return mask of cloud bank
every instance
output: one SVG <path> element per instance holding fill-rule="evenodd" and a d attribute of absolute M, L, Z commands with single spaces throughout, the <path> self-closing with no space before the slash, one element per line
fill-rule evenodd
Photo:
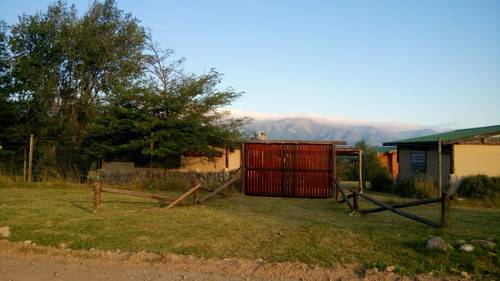
<path fill-rule="evenodd" d="M 396 131 L 417 130 L 429 128 L 439 131 L 444 130 L 438 126 L 425 126 L 421 124 L 401 121 L 373 121 L 347 118 L 339 116 L 327 115 L 322 115 L 311 113 L 269 113 L 245 111 L 233 109 L 225 109 L 231 112 L 231 117 L 238 118 L 246 116 L 253 118 L 256 121 L 261 121 L 303 118 L 313 120 L 319 123 L 340 125 L 348 127 L 351 126 L 371 126 Z"/>

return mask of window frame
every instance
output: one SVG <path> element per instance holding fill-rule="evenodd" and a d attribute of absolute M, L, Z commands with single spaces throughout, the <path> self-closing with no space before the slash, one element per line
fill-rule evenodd
<path fill-rule="evenodd" d="M 410 151 L 410 170 L 414 173 L 425 173 L 427 168 L 427 150 L 428 149 L 424 148 L 419 147 L 421 148 L 411 148 Z"/>

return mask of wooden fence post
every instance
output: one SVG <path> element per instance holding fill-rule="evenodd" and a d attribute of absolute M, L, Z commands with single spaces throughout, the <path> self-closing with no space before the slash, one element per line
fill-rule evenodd
<path fill-rule="evenodd" d="M 438 139 L 438 192 L 439 192 L 437 196 L 439 196 L 442 194 L 443 190 L 442 169 L 443 171 L 442 162 L 442 145 L 441 136 L 439 136 Z"/>
<path fill-rule="evenodd" d="M 359 172 L 359 181 L 358 186 L 359 184 L 358 190 L 359 192 L 363 192 L 364 185 L 364 173 L 363 156 L 363 152 L 360 148 L 358 153 L 359 161 L 359 168 L 358 166 Z"/>
<path fill-rule="evenodd" d="M 353 193 L 353 201 L 354 209 L 357 211 L 355 212 L 359 212 L 359 202 L 358 198 L 359 199 L 357 194 L 355 193 Z"/>
<path fill-rule="evenodd" d="M 200 190 L 196 189 L 193 194 L 194 198 L 194 203 L 195 205 L 199 205 L 199 191 Z M 200 183 L 196 182 L 192 182 L 192 186 L 194 187 L 198 185 Z"/>
<path fill-rule="evenodd" d="M 27 152 L 25 147 L 24 149 L 24 153 L 23 170 L 23 181 L 26 182 L 27 182 Z M 15 155 L 11 156 L 14 157 L 14 156 Z"/>
<path fill-rule="evenodd" d="M 450 196 L 448 192 L 443 190 L 442 195 L 441 215 L 441 228 L 449 228 L 450 222 Z"/>
<path fill-rule="evenodd" d="M 195 190 L 194 193 L 194 204 L 197 205 L 199 204 L 199 190 Z"/>
<path fill-rule="evenodd" d="M 337 157 L 337 146 L 336 144 L 332 144 L 332 184 L 334 188 L 335 192 L 335 202 L 338 202 L 339 192 L 339 188 L 335 180 L 338 176 Z"/>
<path fill-rule="evenodd" d="M 32 173 L 33 159 L 34 141 L 34 136 L 32 133 L 30 136 L 29 159 L 28 160 L 28 183 L 31 183 L 33 179 L 32 178 Z"/>
<path fill-rule="evenodd" d="M 101 200 L 101 195 L 102 183 L 100 182 L 96 182 L 94 186 L 94 210 L 93 212 L 95 213 L 99 211 Z"/>
<path fill-rule="evenodd" d="M 245 149 L 245 143 L 241 143 L 240 150 L 240 168 L 238 169 L 241 169 L 240 178 L 240 183 L 241 181 L 240 187 L 240 191 L 244 194 L 246 194 L 246 176 L 247 178 L 246 172 L 246 168 Z"/>

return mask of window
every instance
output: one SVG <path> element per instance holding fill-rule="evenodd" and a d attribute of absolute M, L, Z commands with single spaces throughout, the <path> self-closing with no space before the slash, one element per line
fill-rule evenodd
<path fill-rule="evenodd" d="M 423 172 L 424 174 L 426 171 L 426 149 L 422 149 L 420 148 L 418 149 L 411 149 L 410 154 L 410 167 L 412 172 L 419 173 Z"/>

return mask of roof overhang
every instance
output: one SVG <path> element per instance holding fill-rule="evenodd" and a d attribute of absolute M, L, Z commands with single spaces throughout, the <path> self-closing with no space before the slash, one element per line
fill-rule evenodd
<path fill-rule="evenodd" d="M 317 141 L 297 140 L 237 140 L 233 141 L 236 143 L 253 144 L 306 144 L 325 145 L 346 145 L 348 144 L 344 141 Z"/>

